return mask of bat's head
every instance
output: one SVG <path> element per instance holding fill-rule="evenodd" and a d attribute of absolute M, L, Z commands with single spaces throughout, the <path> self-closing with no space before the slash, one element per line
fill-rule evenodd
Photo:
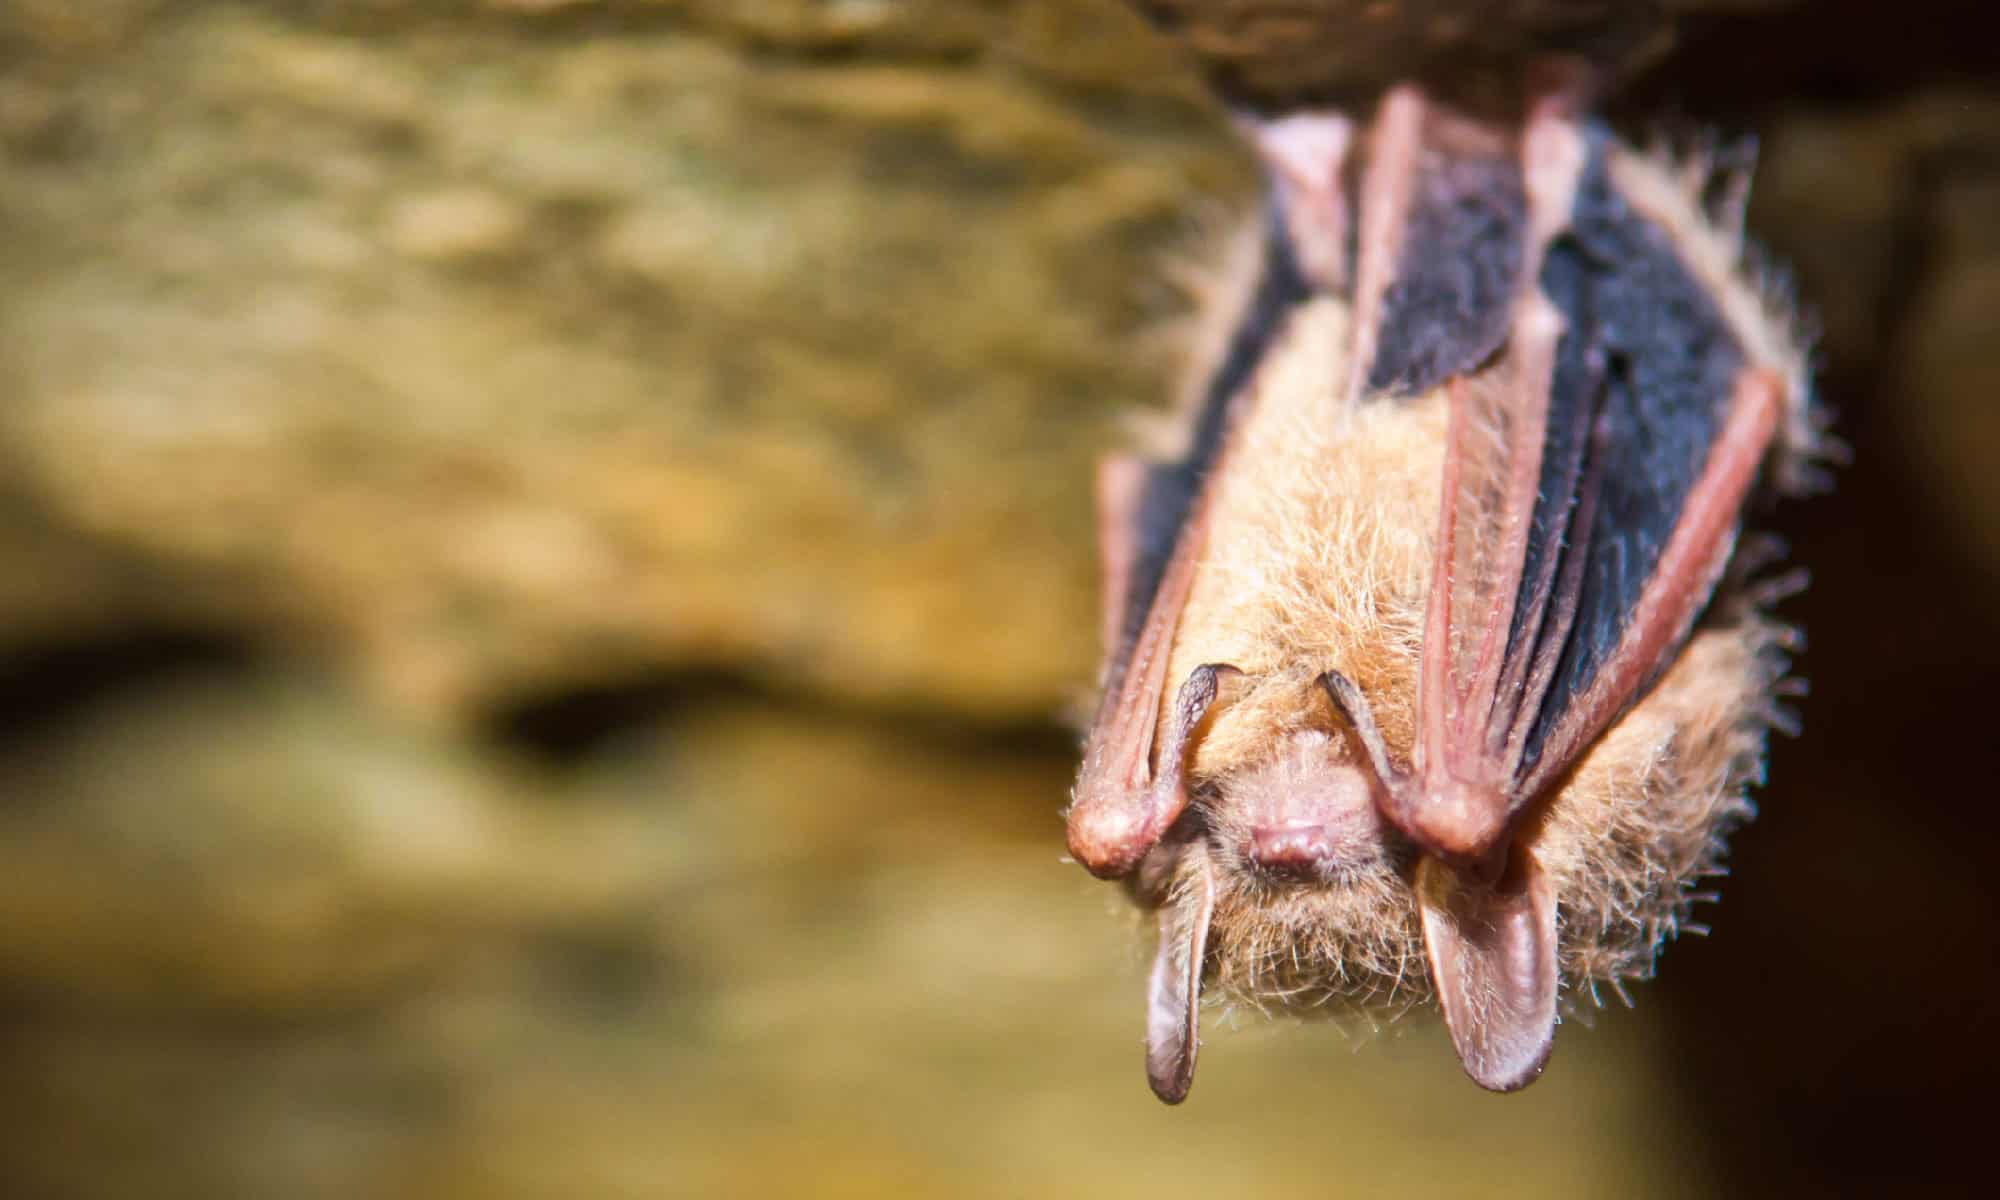
<path fill-rule="evenodd" d="M 1381 782 L 1340 733 L 1307 725 L 1270 741 L 1267 756 L 1196 780 L 1182 832 L 1194 852 L 1168 847 L 1180 876 L 1204 873 L 1214 877 L 1210 957 L 1214 982 L 1222 993 L 1259 1005 L 1324 1010 L 1328 1001 L 1369 999 L 1418 964 L 1422 951 L 1410 882 L 1415 849 L 1382 815 Z M 1197 895 L 1201 889 L 1182 886 L 1180 896 Z M 1406 982 L 1422 988 L 1422 970 Z"/>
<path fill-rule="evenodd" d="M 1413 847 L 1381 816 L 1380 780 L 1336 731 L 1304 726 L 1265 743 L 1263 756 L 1190 781 L 1188 806 L 1167 836 L 1148 852 L 1130 879 L 1138 900 L 1156 911 L 1160 934 L 1150 1005 L 1151 1080 L 1163 1100 L 1176 1101 L 1191 1081 L 1198 1008 L 1204 989 L 1264 1008 L 1330 1013 L 1377 1001 L 1404 1008 L 1428 995 L 1411 873 Z"/>
<path fill-rule="evenodd" d="M 1509 917 L 1561 908 L 1561 970 L 1572 982 L 1645 976 L 1662 939 L 1673 934 L 1694 895 L 1689 888 L 1715 865 L 1723 834 L 1746 813 L 1740 785 L 1757 763 L 1762 734 L 1718 699 L 1750 691 L 1773 669 L 1762 648 L 1774 634 L 1747 614 L 1742 625 L 1700 632 L 1648 700 L 1611 731 L 1517 832 L 1502 877 L 1468 888 L 1469 875 L 1432 855 L 1392 820 L 1391 784 L 1354 723 L 1298 672 L 1240 673 L 1199 713 L 1187 742 L 1184 809 L 1126 878 L 1136 899 L 1155 914 L 1160 934 L 1150 1002 L 1149 1043 L 1155 1090 L 1176 1100 L 1190 1084 L 1202 996 L 1305 1016 L 1359 1017 L 1365 1027 L 1444 998 L 1440 989 L 1467 988 L 1450 970 L 1440 983 L 1432 942 L 1445 947 L 1446 968 L 1478 967 L 1481 931 L 1506 932 Z M 1532 1078 L 1541 1058 L 1469 1036 L 1459 1048 L 1474 1076 L 1489 1087 L 1512 1088 Z M 1398 774 L 1409 735 L 1409 705 L 1382 708 L 1396 752 L 1389 774 Z M 1503 991 L 1481 985 L 1468 991 L 1490 1012 Z M 1486 1020 L 1473 1033 L 1506 1033 L 1515 1026 Z M 1534 942 L 1534 961 L 1544 970 L 1555 962 Z M 1510 970 L 1518 960 L 1498 955 L 1492 965 Z"/>

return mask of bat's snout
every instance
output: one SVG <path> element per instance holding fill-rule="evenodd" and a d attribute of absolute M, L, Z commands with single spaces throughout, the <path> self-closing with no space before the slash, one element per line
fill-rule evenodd
<path fill-rule="evenodd" d="M 1316 878 L 1340 860 L 1344 841 L 1335 830 L 1325 825 L 1267 827 L 1253 830 L 1244 856 L 1266 874 L 1303 880 Z"/>

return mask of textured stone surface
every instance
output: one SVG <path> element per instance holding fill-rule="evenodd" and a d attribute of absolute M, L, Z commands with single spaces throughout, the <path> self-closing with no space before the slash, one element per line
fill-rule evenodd
<path fill-rule="evenodd" d="M 159 13 L 122 31 L 76 32 L 57 9 L 29 11 L 33 36 L 102 48 L 16 66 L 0 104 L 12 175 L 0 208 L 0 308 L 10 402 L 0 414 L 10 486 L 33 511 L 182 582 L 136 599 L 331 647 L 405 704 L 450 715 L 505 694 L 604 671 L 719 664 L 844 697 L 1041 717 L 1089 682 L 1092 594 L 1085 467 L 1117 414 L 1159 377 L 1129 351 L 1147 313 L 1169 307 L 1148 261 L 1186 230 L 1183 196 L 1231 191 L 1234 156 L 1194 96 L 1094 98 L 1082 65 L 1017 76 L 1002 65 L 932 66 L 971 38 L 894 5 L 716 7 L 687 15 L 752 42 L 812 8 L 798 38 L 771 55 L 667 25 L 622 35 L 512 23 L 419 22 L 376 36 L 227 5 Z M 1121 9 L 1089 21 L 1033 9 L 993 45 L 1024 53 L 1102 28 L 1113 47 L 1151 45 Z M 881 61 L 818 62 L 822 38 L 886 38 Z"/>
<path fill-rule="evenodd" d="M 1607 83 L 1629 77 L 1657 63 L 1671 49 L 1683 21 L 1780 8 L 1802 0 L 1135 0 L 1159 27 L 1181 41 L 1218 87 L 1231 96 L 1261 107 L 1277 108 L 1313 102 L 1365 103 L 1382 89 L 1413 78 L 1463 101 L 1505 105 L 1517 99 L 1525 65 L 1554 54 L 1585 62 Z"/>
<path fill-rule="evenodd" d="M 526 772 L 404 729 L 317 681 L 215 674 L 139 688 L 72 727 L 48 731 L 34 757 L 0 762 L 0 792 L 16 799 L 0 836 L 0 910 L 19 918 L 0 924 L 0 972 L 54 996 L 177 1012 L 270 1013 L 339 1012 L 482 952 L 482 945 L 550 928 L 611 922 L 636 903 L 652 901 L 676 864 L 672 823 L 612 810 L 573 811 L 539 800 Z"/>

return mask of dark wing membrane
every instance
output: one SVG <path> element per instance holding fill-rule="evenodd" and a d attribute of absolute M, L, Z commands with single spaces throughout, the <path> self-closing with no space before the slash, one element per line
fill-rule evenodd
<path fill-rule="evenodd" d="M 1433 107 L 1412 91 L 1400 90 L 1385 100 L 1371 136 L 1371 153 L 1361 192 L 1362 260 L 1372 265 L 1361 282 L 1358 315 L 1368 332 L 1366 392 L 1420 395 L 1488 360 L 1504 341 L 1523 266 L 1527 202 L 1519 157 L 1504 136 Z"/>
<path fill-rule="evenodd" d="M 1380 338 L 1367 380 L 1368 391 L 1413 395 L 1430 391 L 1451 376 L 1472 370 L 1494 353 L 1506 336 L 1510 307 L 1520 277 L 1526 205 L 1518 163 L 1513 157 L 1446 158 L 1429 151 L 1419 167 L 1396 274 L 1384 296 Z"/>
<path fill-rule="evenodd" d="M 1747 357 L 1714 300 L 1683 264 L 1666 231 L 1634 211 L 1609 181 L 1602 134 L 1596 134 L 1576 196 L 1569 228 L 1549 247 L 1538 281 L 1565 321 L 1550 398 L 1550 435 L 1523 576 L 1525 592 L 1548 556 L 1561 556 L 1558 578 L 1577 576 L 1574 613 L 1538 712 L 1525 730 L 1515 767 L 1516 779 L 1535 772 L 1550 740 L 1624 640 L 1729 417 Z M 1577 479 L 1564 470 L 1575 449 L 1555 442 L 1589 429 L 1585 458 L 1594 511 L 1564 530 L 1563 514 L 1575 512 Z M 1522 595 L 1509 639 L 1509 657 L 1534 657 L 1551 628 L 1530 631 L 1520 619 L 1530 610 Z M 1631 704 L 1664 668 L 1674 647 L 1644 668 L 1638 685 L 1610 715 Z"/>

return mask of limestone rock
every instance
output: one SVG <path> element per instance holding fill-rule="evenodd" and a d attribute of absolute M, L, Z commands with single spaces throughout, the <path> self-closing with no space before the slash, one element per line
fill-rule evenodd
<path fill-rule="evenodd" d="M 1192 240 L 1186 197 L 1240 192 L 1239 160 L 1196 87 L 1140 89 L 1128 114 L 1086 90 L 1160 47 L 1122 7 L 1023 5 L 999 18 L 952 5 L 610 5 L 616 23 L 550 38 L 534 13 L 442 24 L 381 7 L 396 36 L 267 10 L 193 4 L 136 9 L 115 32 L 85 38 L 42 9 L 11 18 L 15 37 L 92 49 L 41 56 L 0 76 L 0 141 L 10 173 L 0 210 L 0 349 L 9 397 L 0 414 L 8 484 L 44 520 L 173 582 L 127 598 L 334 653 L 406 708 L 453 718 L 517 695 L 614 675 L 717 665 L 830 696 L 1044 719 L 1086 687 L 1095 653 L 1087 471 L 1124 410 L 1159 393 L 1166 364 L 1134 354 L 1138 333 L 1173 308 L 1159 253 Z M 993 56 L 1052 50 L 1045 73 L 953 59 L 990 32 Z M 864 38 L 871 57 L 821 62 L 818 45 Z M 1089 29 L 1109 48 L 1091 60 L 1067 35 Z"/>
<path fill-rule="evenodd" d="M 0 758 L 0 794 L 10 798 L 0 833 L 0 973 L 32 994 L 86 1004 L 180 1012 L 331 1013 L 366 1005 L 529 931 L 618 923 L 621 914 L 657 895 L 674 856 L 657 848 L 672 827 L 609 809 L 559 810 L 533 801 L 529 776 L 371 712 L 321 680 L 223 673 L 162 680 L 38 734 L 34 749 Z"/>

